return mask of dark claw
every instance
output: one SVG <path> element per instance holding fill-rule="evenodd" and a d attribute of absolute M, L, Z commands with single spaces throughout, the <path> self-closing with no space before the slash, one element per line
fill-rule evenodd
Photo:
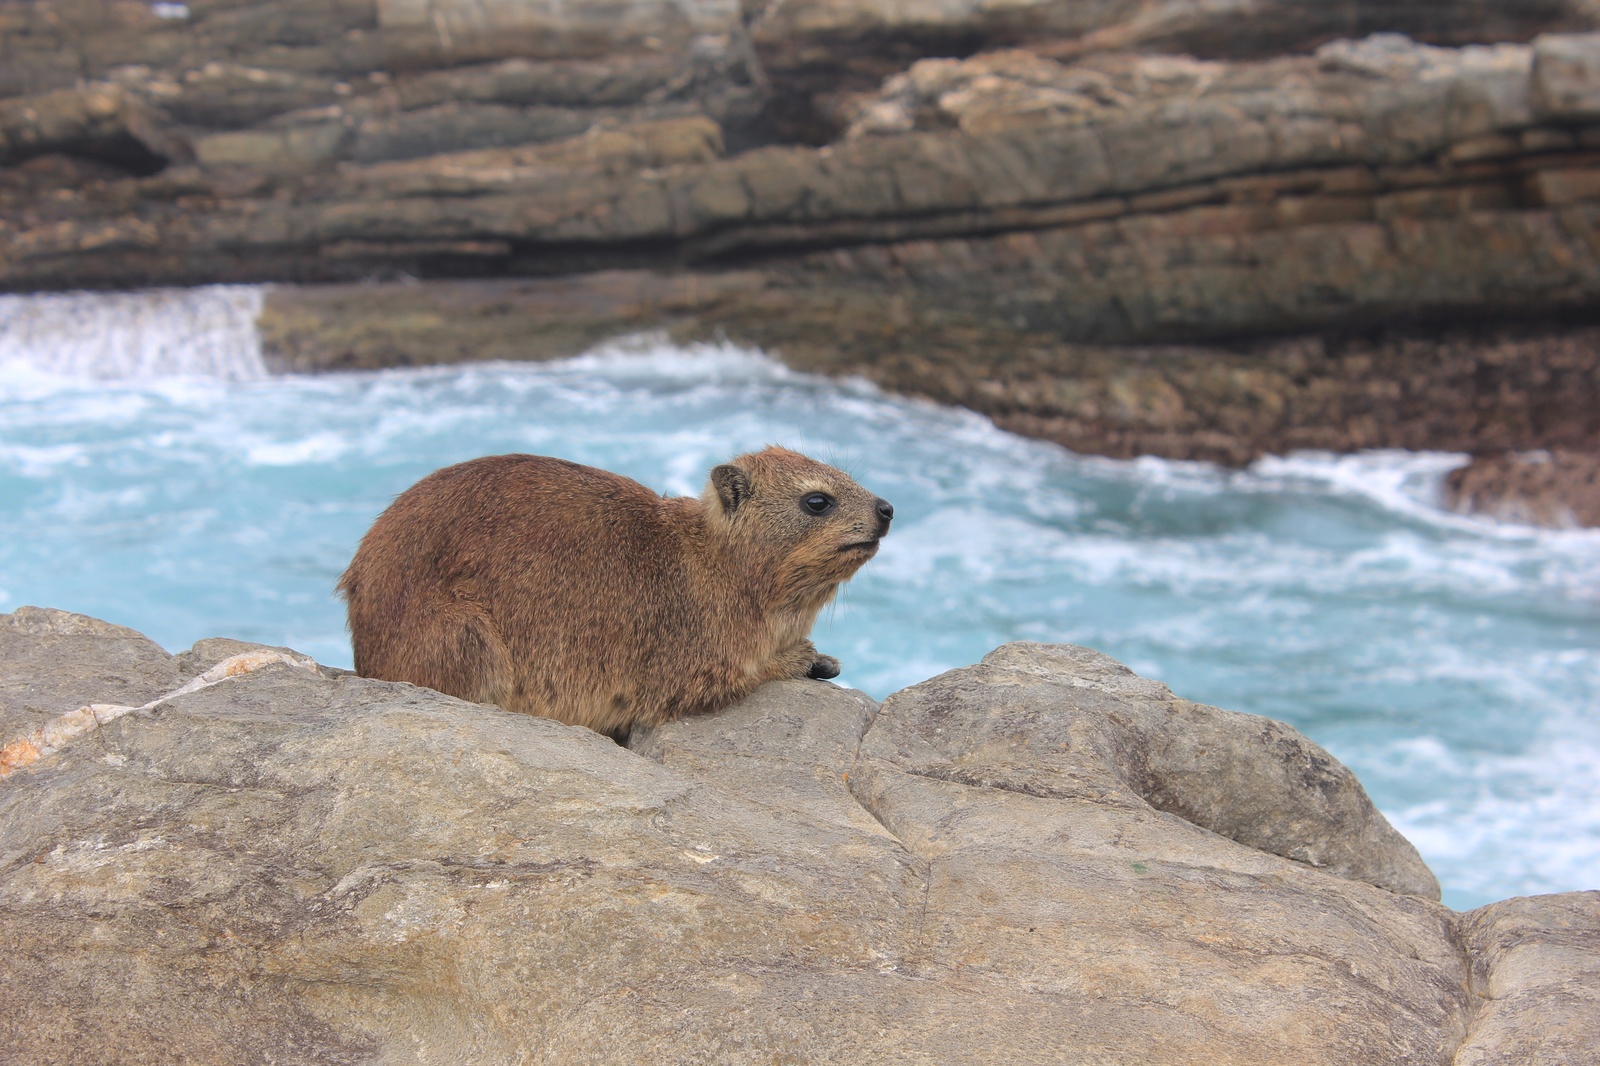
<path fill-rule="evenodd" d="M 820 679 L 825 680 L 837 677 L 840 672 L 840 664 L 838 660 L 830 656 L 823 656 L 814 660 L 807 672 L 807 676 L 813 679 Z"/>

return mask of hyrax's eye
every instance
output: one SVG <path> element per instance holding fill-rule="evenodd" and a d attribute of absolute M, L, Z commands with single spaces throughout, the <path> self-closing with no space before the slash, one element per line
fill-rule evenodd
<path fill-rule="evenodd" d="M 827 513 L 835 507 L 835 500 L 827 494 L 818 492 L 808 495 L 802 499 L 802 506 L 810 513 L 814 515 L 822 515 Z"/>

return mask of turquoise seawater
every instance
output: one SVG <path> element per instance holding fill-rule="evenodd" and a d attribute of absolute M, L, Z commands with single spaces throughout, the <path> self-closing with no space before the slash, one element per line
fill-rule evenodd
<path fill-rule="evenodd" d="M 335 582 L 368 524 L 397 493 L 434 468 L 479 455 L 528 450 L 621 471 L 664 493 L 697 494 L 711 465 L 741 451 L 779 442 L 838 464 L 897 507 L 886 545 L 818 623 L 816 644 L 845 661 L 842 680 L 880 697 L 1017 639 L 1073 642 L 1104 651 L 1191 699 L 1290 721 L 1352 767 L 1389 818 L 1420 848 L 1458 908 L 1518 894 L 1600 887 L 1600 534 L 1501 526 L 1447 514 L 1435 505 L 1440 478 L 1462 457 L 1436 454 L 1295 455 L 1231 472 L 1200 464 L 1093 459 L 1004 433 L 976 415 L 888 397 L 867 385 L 798 375 L 759 354 L 725 347 L 684 350 L 645 340 L 564 362 L 317 376 L 264 376 L 251 327 L 259 293 L 219 289 L 134 297 L 0 297 L 0 612 L 32 603 L 80 611 L 139 629 L 173 651 L 211 634 L 289 645 L 336 666 L 351 663 Z"/>

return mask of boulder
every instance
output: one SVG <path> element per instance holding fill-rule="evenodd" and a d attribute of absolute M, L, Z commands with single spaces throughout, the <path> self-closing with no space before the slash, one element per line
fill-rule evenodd
<path fill-rule="evenodd" d="M 178 660 L 131 649 L 128 630 L 33 608 L 0 620 L 17 650 L 0 658 L 0 687 L 38 683 L 44 709 L 65 712 L 114 665 L 141 696 L 195 670 L 212 683 L 123 716 L 0 780 L 1 1039 L 25 1062 L 384 1062 L 999 1061 L 1414 1063 L 1567 1061 L 1598 1034 L 1586 990 L 1600 958 L 1600 918 L 1584 895 L 1511 901 L 1459 916 L 1438 905 L 1431 875 L 1338 763 L 1290 728 L 1196 705 L 1086 649 L 1019 643 L 876 704 L 858 693 L 804 680 L 768 685 L 737 707 L 635 734 L 628 749 L 588 731 L 241 649 L 237 642 L 203 642 Z M 241 660 L 270 664 L 226 677 Z"/>

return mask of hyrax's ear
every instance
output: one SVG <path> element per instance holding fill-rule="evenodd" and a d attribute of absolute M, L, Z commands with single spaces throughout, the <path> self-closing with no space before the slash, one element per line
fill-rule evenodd
<path fill-rule="evenodd" d="M 751 486 L 748 473 L 739 467 L 731 464 L 720 464 L 711 471 L 710 480 L 716 492 L 725 513 L 732 515 L 751 495 Z"/>

